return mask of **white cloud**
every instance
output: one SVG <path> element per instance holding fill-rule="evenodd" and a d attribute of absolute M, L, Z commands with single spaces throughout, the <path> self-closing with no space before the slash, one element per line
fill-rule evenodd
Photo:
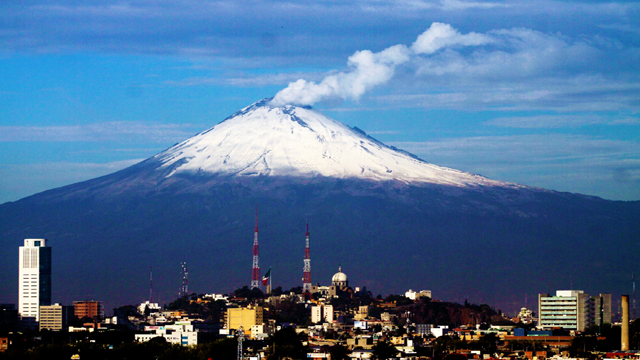
<path fill-rule="evenodd" d="M 410 60 L 410 51 L 405 45 L 395 45 L 377 53 L 366 50 L 358 51 L 349 57 L 348 61 L 351 71 L 334 74 L 327 76 L 319 83 L 312 82 L 302 79 L 290 83 L 288 87 L 277 93 L 272 102 L 275 105 L 295 104 L 302 105 L 310 105 L 322 100 L 334 97 L 345 99 L 358 100 L 365 92 L 374 87 L 386 83 L 394 75 L 395 67 Z"/>
<path fill-rule="evenodd" d="M 435 22 L 424 32 L 418 37 L 410 48 L 417 54 L 432 54 L 441 49 L 446 47 L 457 46 L 475 46 L 487 44 L 493 42 L 493 39 L 485 35 L 472 32 L 467 34 L 461 34 L 455 29 L 451 25 Z"/>
<path fill-rule="evenodd" d="M 323 100 L 335 98 L 358 100 L 366 92 L 375 87 L 386 83 L 393 77 L 396 67 L 406 63 L 417 56 L 423 54 L 430 55 L 443 48 L 459 46 L 475 46 L 487 44 L 493 41 L 490 37 L 475 33 L 461 34 L 455 29 L 449 25 L 435 22 L 424 32 L 419 36 L 410 48 L 402 44 L 391 46 L 377 53 L 366 50 L 358 51 L 348 58 L 349 71 L 330 75 L 318 83 L 302 79 L 290 83 L 288 87 L 277 93 L 271 103 L 275 105 L 295 104 L 300 105 L 311 105 Z"/>
<path fill-rule="evenodd" d="M 216 85 L 226 84 L 228 85 L 244 87 L 280 85 L 285 85 L 302 77 L 315 80 L 320 80 L 328 74 L 324 73 L 310 73 L 295 72 L 293 73 L 287 73 L 265 74 L 256 75 L 248 74 L 235 75 L 224 77 L 192 77 L 176 81 L 174 80 L 165 82 L 170 85 L 187 87 L 191 86 Z"/>
<path fill-rule="evenodd" d="M 143 137 L 145 141 L 170 141 L 179 140 L 194 134 L 196 130 L 203 130 L 202 128 L 191 124 L 159 124 L 136 122 L 107 122 L 83 125 L 49 126 L 0 126 L 0 142 L 29 141 L 99 141 L 122 140 L 127 137 L 133 139 Z"/>
<path fill-rule="evenodd" d="M 552 128 L 575 127 L 598 124 L 613 125 L 633 125 L 640 124 L 640 119 L 631 117 L 607 116 L 588 115 L 551 115 L 529 116 L 521 116 L 501 117 L 489 120 L 483 124 L 502 127 L 521 128 Z"/>
<path fill-rule="evenodd" d="M 571 112 L 580 112 L 611 111 L 629 113 L 640 111 L 640 104 L 637 100 L 640 96 L 640 80 L 636 75 L 619 78 L 609 78 L 599 75 L 589 76 L 581 75 L 561 77 L 540 76 L 523 79 L 505 78 L 501 80 L 489 80 L 448 75 L 441 78 L 436 76 L 415 80 L 419 83 L 413 87 L 414 93 L 383 95 L 374 96 L 373 99 L 390 107 L 419 107 L 437 109 L 485 110 L 520 111 L 525 110 Z M 429 93 L 421 93 L 421 84 L 428 84 Z M 438 89 L 437 93 L 430 89 Z"/>
<path fill-rule="evenodd" d="M 492 44 L 492 46 L 475 51 L 470 54 L 464 54 L 453 49 L 449 49 L 433 56 L 418 59 L 418 74 L 429 76 L 453 75 L 457 77 L 473 77 L 510 79 L 536 76 L 547 74 L 551 71 L 574 71 L 588 64 L 589 60 L 595 58 L 599 52 L 597 48 L 582 40 L 573 41 L 559 34 L 547 34 L 529 29 L 516 28 L 490 31 L 485 35 L 479 35 L 466 40 L 469 44 L 476 45 Z M 456 35 L 449 35 L 450 41 L 459 41 L 463 45 L 462 39 L 457 40 Z"/>
<path fill-rule="evenodd" d="M 541 135 L 484 136 L 476 137 L 438 139 L 421 142 L 391 142 L 390 144 L 415 154 L 429 162 L 482 175 L 499 180 L 508 181 L 560 191 L 580 192 L 589 195 L 597 195 L 609 199 L 632 200 L 640 200 L 640 142 L 606 139 L 582 135 L 548 134 Z"/>
<path fill-rule="evenodd" d="M 448 11 L 474 9 L 487 9 L 501 7 L 507 7 L 510 5 L 500 3 L 492 2 L 477 2 L 471 1 L 449 0 L 441 0 L 441 9 Z"/>
<path fill-rule="evenodd" d="M 550 108 L 566 111 L 580 106 L 582 111 L 605 111 L 637 108 L 638 84 L 636 71 L 640 62 L 640 52 L 630 48 L 612 58 L 611 51 L 622 47 L 617 41 L 598 36 L 573 38 L 559 33 L 544 33 L 533 29 L 517 28 L 492 30 L 485 33 L 461 33 L 450 25 L 436 22 L 420 35 L 410 47 L 396 45 L 377 53 L 366 50 L 357 52 L 349 59 L 349 70 L 332 74 L 317 83 L 308 79 L 299 79 L 277 94 L 273 103 L 309 105 L 332 98 L 358 100 L 364 93 L 390 81 L 400 66 L 398 85 L 391 82 L 389 88 L 396 87 L 396 94 L 387 98 L 408 99 L 415 94 L 421 105 L 403 103 L 403 106 L 417 106 L 454 107 L 458 104 L 476 109 L 496 105 L 504 109 L 525 109 Z M 599 64 L 604 63 L 609 69 L 605 71 Z M 624 62 L 618 68 L 615 62 Z M 424 93 L 425 87 L 431 93 Z"/>

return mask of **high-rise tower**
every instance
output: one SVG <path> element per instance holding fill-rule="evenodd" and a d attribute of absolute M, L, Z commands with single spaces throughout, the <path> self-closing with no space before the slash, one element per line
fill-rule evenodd
<path fill-rule="evenodd" d="M 19 313 L 23 324 L 31 328 L 35 328 L 39 320 L 39 307 L 42 305 L 51 305 L 51 247 L 46 246 L 46 239 L 24 239 L 24 246 L 19 246 Z"/>
<path fill-rule="evenodd" d="M 310 248 L 310 241 L 309 236 L 310 238 L 309 230 L 308 221 L 306 225 L 305 248 L 304 264 L 303 273 L 303 294 L 310 294 L 312 289 L 311 276 L 311 271 Z"/>
<path fill-rule="evenodd" d="M 153 297 L 153 283 L 152 270 L 152 266 L 150 266 L 149 277 L 149 303 L 152 303 Z"/>
<path fill-rule="evenodd" d="M 182 282 L 179 295 L 181 297 L 188 295 L 188 270 L 187 263 L 185 262 L 181 262 L 182 278 Z"/>
<path fill-rule="evenodd" d="M 253 250 L 253 265 L 252 272 L 251 289 L 255 288 L 259 288 L 261 279 L 261 275 L 259 265 L 259 257 L 258 234 L 258 224 L 257 207 L 256 205 L 255 228 Z"/>

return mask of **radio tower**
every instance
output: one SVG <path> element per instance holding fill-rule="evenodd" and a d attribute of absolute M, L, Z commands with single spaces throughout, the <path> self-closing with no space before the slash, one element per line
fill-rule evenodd
<path fill-rule="evenodd" d="M 261 275 L 259 265 L 259 257 L 258 234 L 258 225 L 257 208 L 256 204 L 256 221 L 254 237 L 253 252 L 253 260 L 252 279 L 250 289 L 259 288 L 261 279 Z"/>
<path fill-rule="evenodd" d="M 305 249 L 304 265 L 303 272 L 304 270 L 303 279 L 303 294 L 310 294 L 312 286 L 311 281 L 311 271 L 310 248 L 309 231 L 308 220 L 306 226 Z"/>
<path fill-rule="evenodd" d="M 152 303 L 153 301 L 153 285 L 152 270 L 152 266 L 150 266 L 149 279 L 149 303 Z"/>
<path fill-rule="evenodd" d="M 186 261 L 181 263 L 182 271 L 182 285 L 180 291 L 180 297 L 186 296 L 188 293 L 188 270 Z"/>

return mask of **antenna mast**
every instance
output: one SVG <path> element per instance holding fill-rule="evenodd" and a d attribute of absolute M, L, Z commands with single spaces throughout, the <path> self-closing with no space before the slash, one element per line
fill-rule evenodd
<path fill-rule="evenodd" d="M 181 263 L 182 271 L 182 285 L 180 291 L 180 297 L 182 297 L 188 295 L 188 269 L 186 261 Z"/>
<path fill-rule="evenodd" d="M 253 260 L 252 277 L 250 289 L 259 288 L 261 279 L 259 264 L 259 257 L 258 234 L 258 210 L 256 204 L 255 228 L 253 250 Z"/>
<path fill-rule="evenodd" d="M 238 334 L 238 341 L 237 356 L 237 360 L 242 360 L 244 359 L 243 354 L 243 348 L 244 332 L 242 327 L 241 325 L 237 332 Z"/>
<path fill-rule="evenodd" d="M 312 286 L 311 281 L 311 271 L 310 248 L 310 238 L 308 220 L 306 226 L 305 249 L 304 263 L 303 274 L 303 294 L 310 294 Z"/>
<path fill-rule="evenodd" d="M 153 285 L 152 270 L 152 266 L 150 266 L 149 279 L 149 303 L 152 303 L 153 301 L 153 296 L 152 298 L 153 292 Z"/>

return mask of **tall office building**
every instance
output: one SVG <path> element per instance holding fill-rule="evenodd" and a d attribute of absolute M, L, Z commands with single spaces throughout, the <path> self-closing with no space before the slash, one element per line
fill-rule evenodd
<path fill-rule="evenodd" d="M 603 294 L 599 294 L 599 296 L 594 297 L 595 313 L 595 325 L 601 325 L 605 323 L 611 323 L 612 315 L 612 298 L 610 293 L 605 293 Z"/>
<path fill-rule="evenodd" d="M 51 248 L 46 245 L 46 239 L 24 239 L 24 246 L 19 246 L 19 304 L 18 309 L 22 324 L 31 328 L 36 328 L 39 320 L 39 307 L 42 305 L 51 305 Z"/>
<path fill-rule="evenodd" d="M 538 326 L 544 329 L 561 328 L 572 330 L 584 331 L 588 327 L 594 324 L 595 312 L 594 299 L 580 290 L 557 290 L 555 297 L 548 294 L 539 294 L 538 299 L 538 311 L 539 319 Z"/>

